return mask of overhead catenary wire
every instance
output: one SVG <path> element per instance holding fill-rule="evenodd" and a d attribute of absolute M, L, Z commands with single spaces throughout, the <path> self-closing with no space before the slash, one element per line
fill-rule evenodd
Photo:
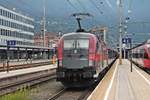
<path fill-rule="evenodd" d="M 98 12 L 98 14 L 101 18 L 103 13 L 103 12 L 97 5 L 93 0 L 89 0 L 89 1 L 94 7 Z M 102 19 L 100 22 L 103 23 Z"/>
<path fill-rule="evenodd" d="M 28 12 L 23 9 L 20 9 L 23 10 L 24 12 L 27 12 L 26 14 L 28 15 L 35 15 L 39 13 L 39 11 L 33 8 L 33 6 L 26 2 L 25 2 L 25 0 L 17 0 L 20 3 L 19 8 L 21 8 L 22 6 L 20 6 L 20 5 L 23 5 L 23 7 L 25 7 L 26 10 L 28 10 Z M 18 5 L 17 4 L 13 2 L 13 5 L 15 5 L 17 7 Z M 30 10 L 33 10 L 34 9 L 34 12 L 31 13 Z M 9 1 L 9 2 L 12 5 L 12 2 Z M 35 13 L 33 14 L 33 13 Z M 28 13 L 28 14 L 27 13 Z"/>
<path fill-rule="evenodd" d="M 80 0 L 76 0 L 84 11 L 87 12 L 88 12 L 86 8 L 82 3 Z"/>
<path fill-rule="evenodd" d="M 112 36 L 108 35 L 108 38 L 111 38 L 107 40 L 111 40 L 109 41 L 113 44 L 110 46 L 116 46 L 113 48 L 117 48 L 117 41 L 115 41 L 115 40 Z"/>
<path fill-rule="evenodd" d="M 106 4 L 112 9 L 113 9 L 112 4 L 108 1 L 110 0 L 105 0 Z"/>
<path fill-rule="evenodd" d="M 74 5 L 70 0 L 66 0 L 71 7 L 76 11 L 79 11 L 79 9 L 75 6 Z"/>
<path fill-rule="evenodd" d="M 71 0 L 67 0 L 67 2 L 68 2 L 71 7 L 72 5 L 72 9 L 73 7 L 76 11 L 80 12 L 81 10 L 80 11 L 81 7 L 85 12 L 89 12 L 83 3 L 84 2 L 79 1 L 81 0 L 76 0 L 79 4 L 81 6 L 79 10 L 79 8 L 77 8 L 77 6 L 72 3 Z M 94 1 L 90 0 L 89 0 L 93 6 L 94 6 L 96 10 L 98 10 L 99 15 L 101 16 L 103 13 L 101 10 Z M 91 18 L 94 19 L 94 17 Z M 102 21 L 98 22 L 101 23 L 101 22 Z M 97 22 L 97 21 L 96 20 L 96 22 Z"/>
<path fill-rule="evenodd" d="M 102 13 L 103 15 L 103 13 L 97 5 L 93 0 L 89 0 L 90 3 L 97 9 L 101 16 Z"/>

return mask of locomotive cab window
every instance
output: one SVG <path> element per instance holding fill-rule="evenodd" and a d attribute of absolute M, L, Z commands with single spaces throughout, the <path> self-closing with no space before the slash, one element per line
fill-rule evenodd
<path fill-rule="evenodd" d="M 88 49 L 89 45 L 89 40 L 87 39 L 73 39 L 71 40 L 64 40 L 64 49 Z"/>
<path fill-rule="evenodd" d="M 75 42 L 76 44 L 75 40 L 64 40 L 64 49 L 76 48 L 75 47 Z"/>
<path fill-rule="evenodd" d="M 81 39 L 77 40 L 77 48 L 79 48 L 88 49 L 89 45 L 89 40 L 87 39 Z"/>

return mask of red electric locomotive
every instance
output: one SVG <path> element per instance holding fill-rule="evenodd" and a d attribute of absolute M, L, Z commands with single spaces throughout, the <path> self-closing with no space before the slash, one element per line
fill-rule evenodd
<path fill-rule="evenodd" d="M 141 67 L 146 70 L 150 70 L 150 40 L 147 40 L 147 41 L 137 46 L 132 49 L 132 53 L 133 61 L 139 65 Z"/>
<path fill-rule="evenodd" d="M 57 77 L 57 81 L 59 81 L 64 85 L 68 87 L 83 87 L 88 86 L 94 83 L 98 80 L 98 76 L 107 69 L 110 64 L 111 63 L 112 63 L 116 56 L 116 54 L 112 55 L 110 60 L 109 57 L 109 53 L 115 53 L 117 52 L 112 52 L 112 50 L 107 48 L 106 44 L 102 41 L 99 39 L 98 39 L 96 35 L 90 33 L 80 32 L 76 32 L 74 33 L 69 33 L 62 36 L 58 44 L 58 55 L 57 53 L 58 58 Z"/>

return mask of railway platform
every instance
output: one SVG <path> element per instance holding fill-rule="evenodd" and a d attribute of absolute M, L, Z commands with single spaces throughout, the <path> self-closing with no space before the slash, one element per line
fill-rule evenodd
<path fill-rule="evenodd" d="M 9 63 L 10 66 L 20 65 L 25 64 L 36 63 L 49 62 L 47 61 L 52 62 L 52 60 L 48 59 L 41 60 L 43 59 L 37 60 L 30 60 L 26 61 L 25 59 L 21 59 L 20 61 L 15 60 L 11 60 Z M 2 61 L 4 62 L 0 62 L 0 67 L 6 67 L 6 65 L 7 61 Z"/>
<path fill-rule="evenodd" d="M 150 98 L 150 75 L 133 64 L 133 70 L 131 73 L 130 68 L 130 63 L 128 60 L 124 59 L 122 65 L 119 65 L 119 60 L 116 61 L 109 71 L 101 81 L 92 93 L 88 98 L 88 100 L 149 100 Z"/>
<path fill-rule="evenodd" d="M 6 78 L 9 77 L 17 76 L 25 74 L 37 72 L 42 71 L 55 69 L 56 68 L 56 64 L 51 64 L 53 65 L 47 65 L 36 67 L 22 69 L 14 70 L 7 72 L 8 71 L 2 72 L 0 72 L 0 79 Z"/>

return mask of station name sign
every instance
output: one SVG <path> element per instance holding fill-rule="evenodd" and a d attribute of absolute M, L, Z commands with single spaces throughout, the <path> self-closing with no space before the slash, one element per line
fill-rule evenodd
<path fill-rule="evenodd" d="M 122 38 L 122 43 L 125 44 L 131 43 L 132 39 L 129 37 L 125 37 L 127 38 Z"/>
<path fill-rule="evenodd" d="M 7 46 L 15 46 L 16 44 L 16 40 L 8 40 L 7 42 Z"/>

